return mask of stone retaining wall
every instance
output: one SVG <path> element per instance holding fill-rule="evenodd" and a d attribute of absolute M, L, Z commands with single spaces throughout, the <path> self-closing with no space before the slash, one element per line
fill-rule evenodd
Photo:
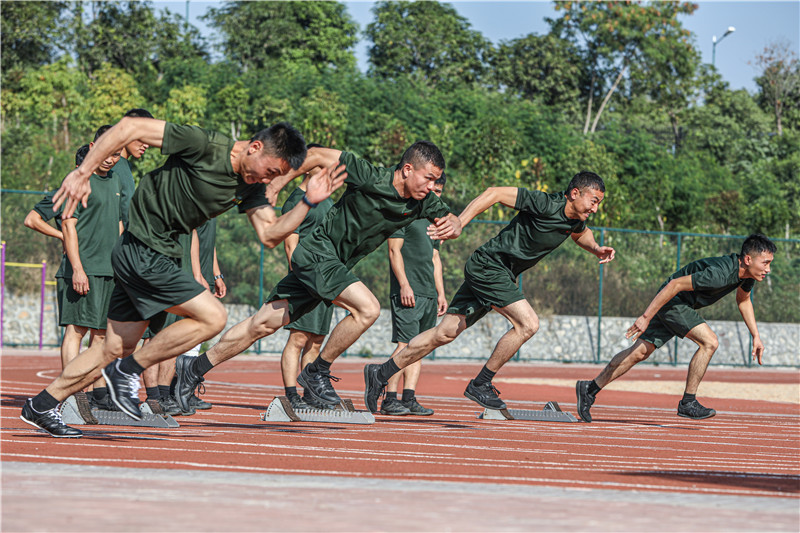
<path fill-rule="evenodd" d="M 540 331 L 520 349 L 519 360 L 530 360 L 588 362 L 606 362 L 616 353 L 630 344 L 623 335 L 635 319 L 619 317 L 603 317 L 600 334 L 601 348 L 598 357 L 598 317 L 570 316 L 540 317 Z M 435 358 L 467 358 L 485 360 L 500 337 L 508 328 L 508 322 L 496 313 L 491 313 L 465 332 L 454 342 L 435 351 Z M 26 345 L 38 345 L 40 302 L 38 294 L 22 295 L 5 294 L 3 341 L 7 344 Z M 765 345 L 765 365 L 800 366 L 800 324 L 772 323 L 759 323 L 759 330 Z M 750 337 L 746 327 L 742 321 L 710 321 L 709 324 L 719 338 L 720 346 L 711 364 L 741 365 L 749 363 Z M 348 355 L 383 358 L 392 352 L 390 311 L 384 308 L 379 319 L 348 351 Z M 674 340 L 650 356 L 653 362 L 670 363 L 676 355 L 678 364 L 688 363 L 697 346 L 689 340 L 678 340 L 676 354 Z M 57 326 L 55 294 L 54 290 L 47 293 L 44 322 L 44 345 L 58 345 L 60 331 Z M 265 352 L 280 353 L 289 335 L 284 329 L 262 341 L 253 348 Z M 255 307 L 243 305 L 226 305 L 229 314 L 228 328 L 255 312 Z M 343 310 L 337 308 L 334 313 L 334 324 L 346 315 Z"/>

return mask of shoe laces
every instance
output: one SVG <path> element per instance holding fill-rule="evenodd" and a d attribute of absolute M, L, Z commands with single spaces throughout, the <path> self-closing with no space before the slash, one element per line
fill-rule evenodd
<path fill-rule="evenodd" d="M 130 394 L 131 398 L 138 398 L 138 394 L 140 387 L 140 380 L 138 375 L 134 374 L 126 374 L 120 371 L 120 372 L 125 378 L 127 382 L 127 385 L 130 390 Z"/>
<path fill-rule="evenodd" d="M 327 386 L 332 388 L 331 381 L 336 382 L 340 381 L 340 378 L 334 376 L 328 372 L 319 372 L 322 380 L 323 378 L 323 383 Z"/>
<path fill-rule="evenodd" d="M 195 388 L 197 395 L 204 395 L 206 391 L 204 386 L 203 383 L 204 379 L 202 377 L 201 380 Z"/>
<path fill-rule="evenodd" d="M 61 409 L 62 405 L 60 402 L 56 407 L 42 414 L 50 415 L 48 417 L 59 424 L 63 425 L 63 419 L 61 413 Z"/>
<path fill-rule="evenodd" d="M 495 395 L 499 396 L 500 395 L 500 391 L 490 382 L 485 386 L 489 391 L 492 391 Z"/>

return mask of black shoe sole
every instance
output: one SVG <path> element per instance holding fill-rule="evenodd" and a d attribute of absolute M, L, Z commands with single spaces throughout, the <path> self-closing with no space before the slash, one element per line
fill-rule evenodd
<path fill-rule="evenodd" d="M 331 403 L 331 402 L 320 397 L 308 384 L 304 377 L 302 371 L 297 379 L 298 383 L 303 387 L 304 391 L 311 395 L 314 399 L 322 404 L 333 407 L 341 403 L 341 399 L 338 400 Z"/>
<path fill-rule="evenodd" d="M 107 385 L 108 391 L 113 403 L 124 413 L 128 416 L 138 421 L 142 420 L 142 416 L 141 412 L 136 412 L 128 409 L 119 402 L 117 398 L 116 392 L 112 386 L 112 380 L 110 380 L 105 371 L 105 367 L 100 371 Z"/>
<path fill-rule="evenodd" d="M 52 433 L 34 422 L 27 419 L 24 416 L 20 415 L 20 419 L 24 422 L 45 432 L 51 436 L 57 438 L 79 438 L 83 436 L 82 432 L 76 435 L 57 435 Z"/>
<path fill-rule="evenodd" d="M 508 409 L 504 402 L 502 406 L 491 406 L 484 403 L 479 400 L 474 396 L 467 391 L 465 391 L 464 396 L 473 401 L 482 407 L 487 408 L 485 409 L 499 410 Z"/>
<path fill-rule="evenodd" d="M 696 417 L 685 414 L 678 412 L 677 415 L 686 418 L 693 420 L 701 420 L 710 418 L 715 416 L 717 412 L 713 412 L 705 416 L 700 417 Z"/>
<path fill-rule="evenodd" d="M 588 419 L 582 416 L 581 412 L 582 408 L 582 403 L 580 389 L 580 382 L 576 382 L 576 396 L 577 400 L 576 404 L 578 416 L 586 423 L 591 423 L 592 421 L 591 415 L 588 416 Z"/>

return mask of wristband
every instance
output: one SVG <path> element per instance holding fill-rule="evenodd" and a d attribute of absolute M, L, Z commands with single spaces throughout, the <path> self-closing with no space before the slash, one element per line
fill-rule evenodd
<path fill-rule="evenodd" d="M 219 279 L 224 279 L 224 277 L 221 273 L 220 275 L 215 275 L 214 277 L 214 281 L 218 280 Z"/>
<path fill-rule="evenodd" d="M 311 208 L 313 208 L 317 206 L 319 204 L 310 202 L 307 197 L 305 193 L 302 198 L 303 203 L 304 203 Z"/>

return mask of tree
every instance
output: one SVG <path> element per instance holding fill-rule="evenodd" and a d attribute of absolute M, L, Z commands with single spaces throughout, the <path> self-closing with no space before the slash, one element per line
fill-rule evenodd
<path fill-rule="evenodd" d="M 355 59 L 352 50 L 357 41 L 358 26 L 347 13 L 344 5 L 336 2 L 313 1 L 305 2 L 259 2 L 233 1 L 220 8 L 210 8 L 202 18 L 223 35 L 222 49 L 227 58 L 239 65 L 243 73 L 255 69 L 266 69 L 291 65 L 320 70 L 332 68 L 345 69 L 355 67 Z"/>
<path fill-rule="evenodd" d="M 612 96 L 628 82 L 627 93 L 632 94 L 630 81 L 635 81 L 639 90 L 665 83 L 673 78 L 681 78 L 693 75 L 692 57 L 697 55 L 689 39 L 690 32 L 683 29 L 677 17 L 682 14 L 691 14 L 697 8 L 696 4 L 676 2 L 655 2 L 646 4 L 639 2 L 591 2 L 570 1 L 556 2 L 555 9 L 564 13 L 560 18 L 548 20 L 553 34 L 570 41 L 580 49 L 586 70 L 584 94 L 586 99 L 586 110 L 583 133 L 595 132 L 600 119 Z M 603 98 L 600 104 L 595 110 L 595 99 Z"/>
<path fill-rule="evenodd" d="M 376 20 L 367 26 L 365 33 L 372 44 L 368 51 L 370 63 L 369 74 L 385 78 L 406 77 L 416 84 L 432 87 L 444 83 L 473 83 L 482 79 L 485 70 L 484 59 L 490 47 L 489 42 L 478 32 L 471 29 L 469 22 L 458 14 L 452 6 L 435 2 L 378 2 L 372 10 Z"/>
<path fill-rule="evenodd" d="M 783 130 L 782 118 L 787 105 L 797 104 L 800 99 L 798 93 L 800 86 L 800 63 L 788 40 L 770 42 L 761 53 L 757 54 L 753 63 L 761 72 L 761 76 L 756 80 L 761 90 L 761 95 L 763 99 L 771 108 L 775 116 L 777 134 L 782 136 Z"/>
<path fill-rule="evenodd" d="M 13 80 L 18 80 L 26 68 L 40 66 L 48 63 L 54 58 L 61 43 L 59 28 L 60 18 L 66 9 L 67 3 L 46 1 L 14 2 L 0 2 L 0 35 L 2 50 L 2 81 L 4 86 Z"/>

